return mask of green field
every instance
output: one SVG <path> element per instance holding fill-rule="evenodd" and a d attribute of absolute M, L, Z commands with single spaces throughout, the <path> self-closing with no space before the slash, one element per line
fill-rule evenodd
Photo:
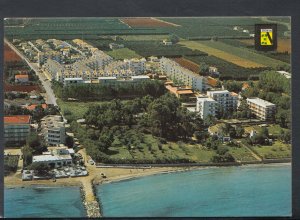
<path fill-rule="evenodd" d="M 257 153 L 265 159 L 275 159 L 286 158 L 290 158 L 291 156 L 291 145 L 289 144 L 285 144 L 279 141 L 275 141 L 272 146 L 256 146 L 252 147 Z"/>
<path fill-rule="evenodd" d="M 125 24 L 120 22 L 119 18 L 52 18 L 47 19 L 43 18 L 35 19 L 6 19 L 4 23 L 5 27 L 5 33 L 6 37 L 12 37 L 24 39 L 36 39 L 40 38 L 47 39 L 51 38 L 64 39 L 72 39 L 76 38 L 91 39 L 99 39 L 99 36 L 104 35 L 118 35 L 122 36 L 135 35 L 166 35 L 173 33 L 182 38 L 209 38 L 215 36 L 228 38 L 249 37 L 249 34 L 233 30 L 233 26 L 238 26 L 253 33 L 254 29 L 254 24 L 261 23 L 270 23 L 259 18 L 247 17 L 216 17 L 212 18 L 208 17 L 197 17 L 192 18 L 159 18 L 159 19 L 181 25 L 177 27 L 148 27 L 130 28 Z M 284 22 L 283 24 L 278 24 L 278 32 L 279 36 L 282 36 L 284 32 L 288 30 Z M 19 24 L 19 28 L 15 26 Z"/>
<path fill-rule="evenodd" d="M 157 41 L 161 41 L 169 37 L 169 35 L 122 35 L 121 38 L 122 39 L 126 41 L 155 41 L 153 40 Z"/>
<path fill-rule="evenodd" d="M 182 27 L 173 28 L 169 28 L 170 33 L 174 33 L 183 38 L 199 38 L 216 36 L 221 37 L 228 37 L 232 38 L 243 37 L 249 37 L 249 34 L 245 33 L 241 31 L 234 31 L 233 28 L 234 26 L 238 26 L 244 29 L 248 29 L 250 33 L 254 33 L 254 25 L 257 24 L 270 23 L 265 21 L 260 18 L 246 17 L 203 17 L 199 18 L 196 17 L 192 18 L 160 18 L 160 19 L 180 25 Z M 286 26 L 279 24 L 278 27 L 278 35 L 281 36 L 288 30 Z"/>
<path fill-rule="evenodd" d="M 215 56 L 224 60 L 246 68 L 269 67 L 275 68 L 279 65 L 287 65 L 287 63 L 277 60 L 271 58 L 257 53 L 248 49 L 244 48 L 235 47 L 231 45 L 218 41 L 182 41 L 180 43 L 192 49 L 196 49 L 207 53 Z"/>
<path fill-rule="evenodd" d="M 81 119 L 87 110 L 88 110 L 89 106 L 104 103 L 103 101 L 86 102 L 72 101 L 63 101 L 59 99 L 58 98 L 57 102 L 60 108 L 62 113 L 65 115 L 66 110 L 67 111 L 71 112 L 71 113 L 75 120 L 76 119 Z"/>
<path fill-rule="evenodd" d="M 184 143 L 180 144 L 171 142 L 162 145 L 161 149 L 158 148 L 159 142 L 157 139 L 150 135 L 145 135 L 144 143 L 142 143 L 138 146 L 132 146 L 131 150 L 124 147 L 111 147 L 110 150 L 115 153 L 109 156 L 113 159 L 124 160 L 131 160 L 133 159 L 137 161 L 161 161 L 170 162 L 175 161 L 179 159 L 185 159 L 191 162 L 210 162 L 210 159 L 215 155 L 214 151 L 206 149 L 200 145 L 194 144 L 193 145 Z M 114 140 L 114 144 L 118 144 L 118 140 Z"/>
<path fill-rule="evenodd" d="M 137 58 L 141 58 L 141 56 L 134 51 L 127 48 L 123 48 L 119 49 L 115 49 L 111 51 L 109 51 L 106 53 L 115 59 L 126 59 Z"/>
<path fill-rule="evenodd" d="M 163 45 L 161 41 L 121 41 L 121 43 L 125 45 L 124 46 L 133 50 L 140 55 L 144 57 L 155 56 L 177 57 L 188 55 L 191 56 L 197 56 L 208 55 L 198 50 L 191 49 L 183 46 L 177 43 L 172 45 L 168 46 Z"/>
<path fill-rule="evenodd" d="M 249 151 L 250 150 L 248 150 L 244 147 L 233 147 L 229 146 L 228 149 L 229 149 L 229 153 L 231 153 L 234 158 L 238 161 L 245 162 L 252 161 L 256 161 L 256 160 Z"/>

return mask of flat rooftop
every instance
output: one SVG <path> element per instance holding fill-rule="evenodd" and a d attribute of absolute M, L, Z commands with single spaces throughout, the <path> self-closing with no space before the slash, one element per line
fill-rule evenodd
<path fill-rule="evenodd" d="M 36 155 L 38 156 L 33 156 L 33 158 L 32 162 L 48 162 L 66 160 L 72 160 L 72 157 L 69 155 Z"/>
<path fill-rule="evenodd" d="M 247 101 L 251 102 L 255 104 L 263 107 L 274 106 L 276 105 L 272 103 L 262 99 L 255 97 L 257 98 L 247 98 Z"/>

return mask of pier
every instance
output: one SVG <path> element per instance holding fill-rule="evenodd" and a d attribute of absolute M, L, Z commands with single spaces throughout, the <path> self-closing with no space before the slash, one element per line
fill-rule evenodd
<path fill-rule="evenodd" d="M 83 203 L 85 207 L 87 213 L 87 217 L 93 218 L 100 217 L 101 217 L 100 205 L 99 204 L 94 193 L 93 184 L 91 179 L 81 180 L 82 184 L 82 192 L 84 197 L 83 200 L 84 200 Z"/>

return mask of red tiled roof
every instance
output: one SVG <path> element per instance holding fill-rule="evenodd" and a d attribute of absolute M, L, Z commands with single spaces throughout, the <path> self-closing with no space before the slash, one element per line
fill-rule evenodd
<path fill-rule="evenodd" d="M 31 111 L 32 111 L 33 109 L 34 111 L 37 106 L 37 104 L 33 104 L 31 105 L 25 107 L 25 108 Z M 47 104 L 43 104 L 41 105 L 43 109 L 46 109 L 47 108 Z"/>
<path fill-rule="evenodd" d="M 15 79 L 22 79 L 27 78 L 28 80 L 28 74 L 21 74 L 19 75 L 15 75 Z"/>
<path fill-rule="evenodd" d="M 251 86 L 247 83 L 243 83 L 243 84 L 242 88 L 245 89 L 249 88 Z"/>
<path fill-rule="evenodd" d="M 30 122 L 31 116 L 29 115 L 14 115 L 12 116 L 4 116 L 4 124 L 29 124 Z"/>
<path fill-rule="evenodd" d="M 238 96 L 238 94 L 234 92 L 231 92 L 231 95 L 234 96 Z"/>

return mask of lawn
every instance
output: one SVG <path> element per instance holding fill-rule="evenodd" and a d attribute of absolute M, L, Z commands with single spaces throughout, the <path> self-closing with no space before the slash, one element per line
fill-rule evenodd
<path fill-rule="evenodd" d="M 275 141 L 272 146 L 256 146 L 252 147 L 259 155 L 266 159 L 275 159 L 286 158 L 290 158 L 291 156 L 291 145 L 289 144 L 285 144 L 279 141 Z"/>
<path fill-rule="evenodd" d="M 141 56 L 134 51 L 127 48 L 122 48 L 120 49 L 115 49 L 111 51 L 107 51 L 106 53 L 111 56 L 115 59 L 121 59 L 119 60 L 128 59 L 137 58 L 141 58 Z"/>
<path fill-rule="evenodd" d="M 58 98 L 57 102 L 60 108 L 62 113 L 65 115 L 65 113 L 69 111 L 75 119 L 79 119 L 82 118 L 86 111 L 88 110 L 89 106 L 104 103 L 103 101 L 86 102 L 70 101 L 63 101 L 59 99 Z"/>

